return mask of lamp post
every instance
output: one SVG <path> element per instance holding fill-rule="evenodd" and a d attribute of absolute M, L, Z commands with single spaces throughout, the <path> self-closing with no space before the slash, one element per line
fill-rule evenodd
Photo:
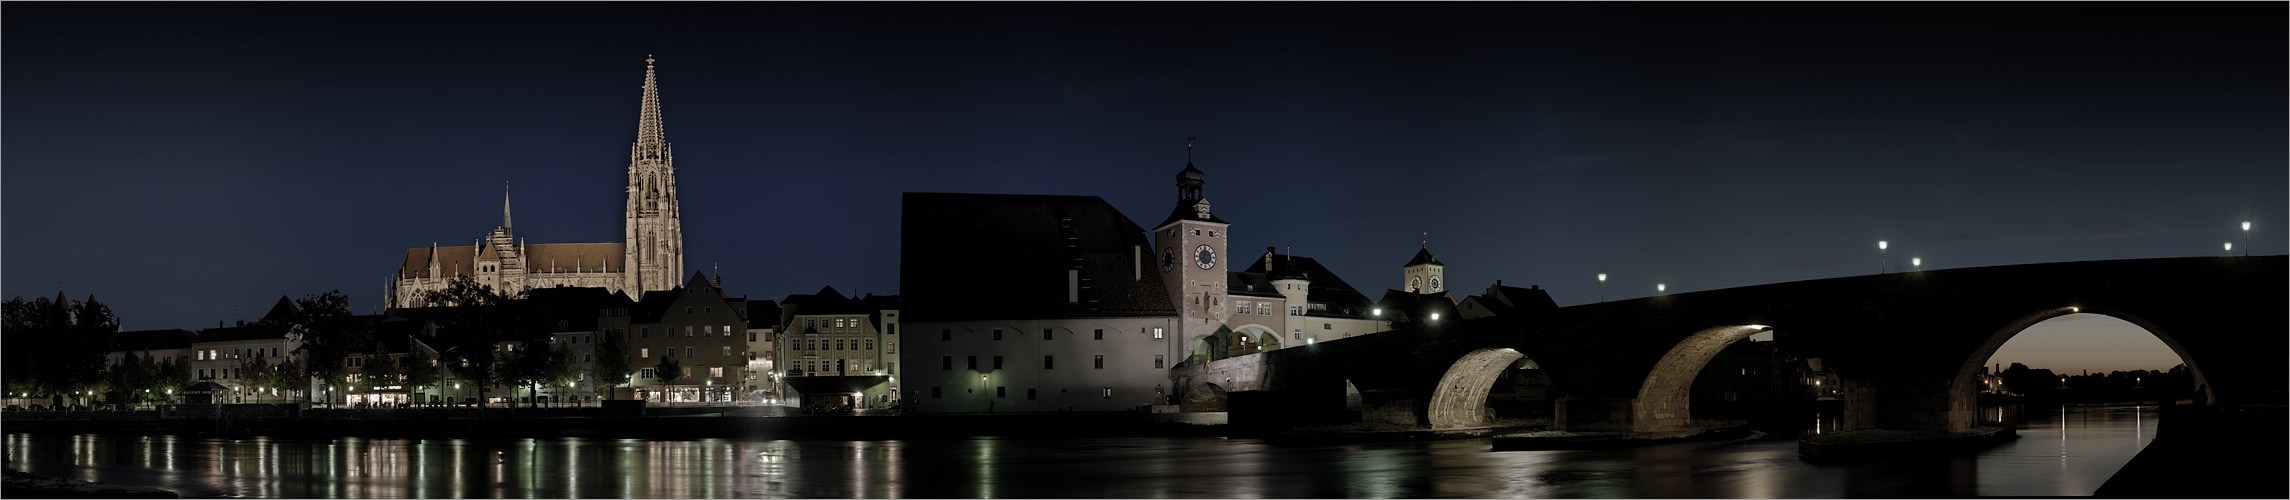
<path fill-rule="evenodd" d="M 1658 283 L 1657 286 L 1657 295 L 1666 294 L 1666 284 Z"/>
<path fill-rule="evenodd" d="M 2225 242 L 2224 247 L 2225 255 L 2230 257 L 2233 256 L 2233 244 L 2230 242 Z"/>
<path fill-rule="evenodd" d="M 1887 265 L 1886 252 L 1889 246 L 1888 241 L 1880 240 L 1877 245 L 1880 251 L 1880 275 L 1886 272 Z"/>
<path fill-rule="evenodd" d="M 1921 271 L 1921 257 L 1912 257 L 1912 267 L 1917 271 Z"/>
<path fill-rule="evenodd" d="M 1607 273 L 1597 273 L 1597 280 L 1599 284 L 1600 302 L 1605 302 L 1604 289 L 1607 279 Z"/>
<path fill-rule="evenodd" d="M 2244 255 L 2248 257 L 2250 244 L 2252 223 L 2248 221 L 2245 221 L 2240 224 L 2245 236 Z"/>

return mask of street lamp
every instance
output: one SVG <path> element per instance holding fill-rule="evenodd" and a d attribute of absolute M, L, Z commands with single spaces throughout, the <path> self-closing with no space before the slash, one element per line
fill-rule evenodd
<path fill-rule="evenodd" d="M 1607 280 L 1607 273 L 1597 273 L 1597 279 L 1599 283 L 1600 302 L 1605 302 L 1604 287 Z"/>
<path fill-rule="evenodd" d="M 1657 286 L 1657 295 L 1666 293 L 1666 284 L 1658 283 Z"/>
<path fill-rule="evenodd" d="M 2248 221 L 2245 221 L 2240 224 L 2245 236 L 2245 246 L 2244 255 L 2248 257 L 2249 253 L 2252 223 Z"/>
<path fill-rule="evenodd" d="M 2230 242 L 2226 242 L 2224 245 L 2225 254 L 2231 257 L 2233 254 L 2233 244 Z"/>
<path fill-rule="evenodd" d="M 1877 245 L 1880 251 L 1880 274 L 1886 272 L 1886 252 L 1889 246 L 1888 241 L 1880 240 Z"/>

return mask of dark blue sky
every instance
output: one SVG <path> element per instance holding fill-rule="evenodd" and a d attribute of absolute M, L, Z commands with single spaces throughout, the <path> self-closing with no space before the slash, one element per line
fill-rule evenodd
<path fill-rule="evenodd" d="M 831 285 L 845 291 L 896 292 L 901 191 L 1101 195 L 1144 225 L 1167 213 L 1190 134 L 1219 216 L 1233 222 L 1234 254 L 1277 244 L 1319 259 L 1371 295 L 1393 286 L 1425 231 L 1457 291 L 1473 294 L 1495 280 L 1548 287 L 1563 305 L 1597 300 L 1595 272 L 1610 272 L 1609 297 L 1647 296 L 1662 281 L 1674 292 L 1873 273 L 1881 238 L 1900 262 L 1914 255 L 1939 268 L 2079 260 L 2214 255 L 2252 219 L 2257 253 L 2283 254 L 2290 231 L 2284 3 L 1181 3 L 356 3 L 10 3 L 0 6 L 0 150 L 5 296 L 98 295 L 133 329 L 192 327 L 257 316 L 276 298 L 341 289 L 368 312 L 408 246 L 469 243 L 498 224 L 503 181 L 513 184 L 518 234 L 533 242 L 616 242 L 645 54 L 657 54 L 668 137 L 676 147 L 688 270 L 719 268 L 730 291 L 764 299 Z"/>

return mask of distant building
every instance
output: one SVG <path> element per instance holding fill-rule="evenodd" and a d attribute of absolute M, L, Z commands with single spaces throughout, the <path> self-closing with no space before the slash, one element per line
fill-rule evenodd
<path fill-rule="evenodd" d="M 784 356 L 779 351 L 779 346 L 782 342 L 779 331 L 782 309 L 777 302 L 769 300 L 749 300 L 747 307 L 748 318 L 747 331 L 747 368 L 744 373 L 749 394 L 743 400 L 777 404 L 782 401 L 783 392 L 779 382 L 778 361 Z"/>
<path fill-rule="evenodd" d="M 406 250 L 400 269 L 390 281 L 389 308 L 422 307 L 425 292 L 443 289 L 452 277 L 465 275 L 496 290 L 511 294 L 534 288 L 565 287 L 598 287 L 631 295 L 674 289 L 684 269 L 679 207 L 672 150 L 665 137 L 653 61 L 648 56 L 636 142 L 632 146 L 628 165 L 623 242 L 611 243 L 528 244 L 513 234 L 508 200 L 505 194 L 502 224 L 485 237 L 468 246 L 432 246 Z"/>
<path fill-rule="evenodd" d="M 304 391 L 293 388 L 268 388 L 259 392 L 249 382 L 252 370 L 262 366 L 274 366 L 302 357 L 297 350 L 302 343 L 292 334 L 290 323 L 298 310 L 290 298 L 282 297 L 266 315 L 252 324 L 240 322 L 232 326 L 201 330 L 191 342 L 193 380 L 214 382 L 228 389 L 212 396 L 215 403 L 238 403 L 299 401 Z"/>
<path fill-rule="evenodd" d="M 1227 292 L 1234 305 L 1234 313 L 1228 320 L 1233 332 L 1240 335 L 1226 355 L 1235 355 L 1255 351 L 1297 347 L 1317 342 L 1388 330 L 1388 322 L 1371 315 L 1374 304 L 1333 272 L 1311 258 L 1277 253 L 1274 248 L 1268 246 L 1262 256 L 1251 260 L 1247 270 L 1230 273 Z"/>
<path fill-rule="evenodd" d="M 800 397 L 801 405 L 810 408 L 887 408 L 899 402 L 897 377 L 899 365 L 897 346 L 900 321 L 899 296 L 846 297 L 831 287 L 823 287 L 818 293 L 790 295 L 780 303 L 784 344 L 780 380 L 792 399 Z"/>
<path fill-rule="evenodd" d="M 911 410 L 928 413 L 1131 410 L 1160 402 L 1173 392 L 1168 373 L 1181 356 L 1178 317 L 1167 285 L 1179 262 L 1174 238 L 1165 253 L 1145 238 L 1145 231 L 1097 196 L 905 193 L 902 210 L 901 287 L 905 329 L 898 331 L 899 384 Z M 1197 283 L 1188 297 L 1223 297 L 1222 244 L 1204 233 L 1197 241 L 1211 249 L 1203 254 L 1188 250 L 1186 270 Z M 1211 218 L 1184 218 L 1180 229 L 1223 227 Z"/>
<path fill-rule="evenodd" d="M 639 398 L 657 402 L 731 402 L 747 393 L 747 299 L 726 296 L 718 285 L 697 272 L 682 288 L 644 293 L 627 316 L 599 317 L 597 328 L 627 332 L 631 352 L 630 363 L 636 372 L 630 383 Z M 664 380 L 658 370 L 665 359 L 673 362 L 678 370 L 672 380 Z"/>

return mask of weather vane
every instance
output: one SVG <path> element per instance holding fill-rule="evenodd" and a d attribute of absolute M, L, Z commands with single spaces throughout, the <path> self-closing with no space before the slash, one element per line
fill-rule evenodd
<path fill-rule="evenodd" d="M 1187 142 L 1188 163 L 1193 162 L 1192 154 L 1194 143 L 1198 138 L 1193 136 L 1189 136 L 1185 138 Z"/>

